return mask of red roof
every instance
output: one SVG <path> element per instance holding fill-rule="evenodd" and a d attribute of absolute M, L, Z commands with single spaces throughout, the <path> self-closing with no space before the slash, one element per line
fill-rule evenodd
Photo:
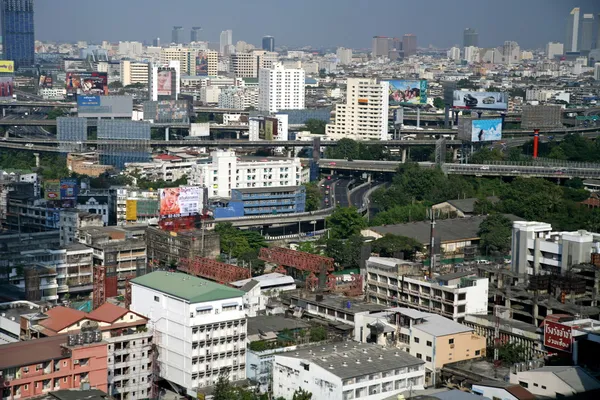
<path fill-rule="evenodd" d="M 523 387 L 519 385 L 512 385 L 514 386 L 509 386 L 504 389 L 511 394 L 516 398 L 520 400 L 536 400 L 536 398 L 533 394 Z"/>
<path fill-rule="evenodd" d="M 58 306 L 53 308 L 52 308 L 44 313 L 49 317 L 39 322 L 39 324 L 49 330 L 57 333 L 87 317 L 85 312 L 62 306 Z"/>
<path fill-rule="evenodd" d="M 5 344 L 0 347 L 0 370 L 15 367 L 27 366 L 40 363 L 47 361 L 66 358 L 62 353 L 61 345 L 67 343 L 67 335 L 58 335 L 51 337 Z"/>
<path fill-rule="evenodd" d="M 581 202 L 580 204 L 582 204 L 592 208 L 599 208 L 600 206 L 600 199 L 593 197 L 591 197 Z"/>
<path fill-rule="evenodd" d="M 161 154 L 154 157 L 157 159 L 166 161 L 177 160 L 181 160 L 181 158 L 176 156 L 165 154 Z"/>
<path fill-rule="evenodd" d="M 109 303 L 105 303 L 99 307 L 91 312 L 92 313 L 87 314 L 88 318 L 98 321 L 109 323 L 111 323 L 117 320 L 126 314 L 129 311 L 125 308 Z"/>

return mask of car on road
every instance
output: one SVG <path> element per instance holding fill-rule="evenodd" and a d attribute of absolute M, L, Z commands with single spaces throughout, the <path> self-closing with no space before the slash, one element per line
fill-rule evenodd
<path fill-rule="evenodd" d="M 330 162 L 329 165 L 331 166 L 335 166 L 336 164 L 336 162 Z"/>
<path fill-rule="evenodd" d="M 329 190 L 326 190 L 325 193 L 327 195 L 329 195 Z"/>
<path fill-rule="evenodd" d="M 27 147 L 34 147 L 34 144 L 32 143 L 28 143 L 24 146 Z"/>
<path fill-rule="evenodd" d="M 488 170 L 490 169 L 489 166 L 485 165 L 483 166 L 481 166 L 480 169 L 483 170 Z"/>
<path fill-rule="evenodd" d="M 331 176 L 327 176 L 327 180 L 331 180 L 332 179 Z"/>

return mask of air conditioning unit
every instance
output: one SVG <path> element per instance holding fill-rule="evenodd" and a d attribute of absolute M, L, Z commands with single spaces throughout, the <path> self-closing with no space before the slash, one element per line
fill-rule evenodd
<path fill-rule="evenodd" d="M 75 360 L 73 361 L 74 365 L 78 365 L 79 364 L 79 360 Z"/>
<path fill-rule="evenodd" d="M 24 367 L 23 370 L 25 372 L 29 372 L 29 368 L 28 367 Z"/>
<path fill-rule="evenodd" d="M 454 344 L 450 344 L 450 348 L 453 349 L 454 349 L 455 345 Z"/>

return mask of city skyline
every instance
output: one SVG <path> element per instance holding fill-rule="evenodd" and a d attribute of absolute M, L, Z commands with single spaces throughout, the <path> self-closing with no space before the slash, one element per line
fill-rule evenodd
<path fill-rule="evenodd" d="M 48 2 L 36 2 L 36 39 L 44 41 L 64 41 L 73 42 L 79 40 L 92 42 L 130 40 L 150 42 L 154 37 L 170 37 L 173 26 L 182 25 L 186 33 L 200 22 L 203 27 L 203 39 L 212 42 L 219 42 L 219 32 L 236 27 L 236 39 L 259 45 L 263 36 L 269 34 L 277 38 L 280 45 L 292 47 L 312 46 L 316 48 L 343 46 L 358 49 L 369 49 L 372 36 L 401 36 L 406 33 L 414 33 L 418 38 L 419 46 L 445 48 L 461 44 L 465 27 L 477 29 L 481 47 L 499 46 L 506 40 L 516 41 L 524 48 L 542 48 L 549 41 L 564 42 L 567 15 L 575 7 L 580 7 L 582 13 L 600 14 L 600 3 L 593 0 L 567 0 L 551 6 L 544 0 L 533 0 L 526 3 L 510 0 L 496 4 L 473 4 L 467 0 L 459 0 L 451 4 L 440 0 L 433 0 L 425 4 L 409 4 L 387 0 L 378 0 L 378 7 L 366 8 L 364 3 L 358 0 L 333 0 L 324 3 L 311 0 L 296 4 L 283 3 L 272 0 L 259 0 L 259 4 L 233 0 L 228 8 L 240 11 L 235 13 L 223 13 L 221 6 L 200 4 L 190 0 L 179 0 L 182 7 L 159 9 L 157 0 L 134 0 L 124 3 L 113 0 L 106 0 L 105 8 L 119 7 L 120 13 L 110 14 L 113 22 L 109 30 L 104 19 L 83 22 L 75 15 L 79 3 L 75 0 L 63 0 L 64 7 L 58 8 Z M 268 5 L 269 25 L 253 23 L 266 15 L 262 5 Z M 73 24 L 57 25 L 51 22 L 58 18 L 72 19 Z M 343 21 L 338 28 L 332 29 L 331 21 Z M 425 24 L 418 15 L 427 16 Z M 512 22 L 498 24 L 499 19 Z M 532 29 L 515 29 L 532 25 Z M 534 23 L 531 19 L 532 14 L 537 15 Z M 136 25 L 131 21 L 143 21 Z M 433 8 L 439 12 L 430 13 Z M 338 6 L 343 1 L 345 7 Z"/>

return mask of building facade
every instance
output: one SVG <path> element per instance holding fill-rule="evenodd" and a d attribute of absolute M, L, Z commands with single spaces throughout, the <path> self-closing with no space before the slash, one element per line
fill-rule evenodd
<path fill-rule="evenodd" d="M 274 113 L 280 110 L 296 110 L 305 108 L 305 73 L 303 69 L 285 69 L 282 64 L 277 64 L 271 69 L 259 69 L 259 97 L 258 106 L 259 110 Z"/>
<path fill-rule="evenodd" d="M 264 36 L 262 40 L 262 49 L 266 51 L 273 52 L 275 51 L 275 40 L 273 36 Z"/>
<path fill-rule="evenodd" d="M 231 200 L 226 207 L 214 208 L 214 219 L 224 218 L 276 214 L 301 213 L 305 211 L 306 194 L 304 186 L 290 186 L 292 187 L 260 188 L 232 189 L 231 194 Z"/>
<path fill-rule="evenodd" d="M 125 86 L 136 84 L 148 85 L 149 79 L 149 64 L 144 62 L 137 62 L 129 60 L 122 60 L 121 62 L 120 71 L 121 81 L 124 87 Z"/>
<path fill-rule="evenodd" d="M 573 8 L 567 20 L 567 33 L 565 45 L 565 53 L 571 52 L 575 52 L 579 51 L 579 35 L 580 13 L 580 7 L 575 7 L 577 8 Z"/>
<path fill-rule="evenodd" d="M 341 47 L 337 49 L 336 54 L 339 64 L 344 65 L 348 65 L 352 63 L 353 52 L 352 49 L 344 48 L 345 47 Z"/>
<path fill-rule="evenodd" d="M 250 108 L 258 108 L 258 88 L 248 87 L 241 88 L 233 87 L 231 88 L 220 90 L 218 104 L 219 102 L 219 108 L 226 108 L 238 110 L 244 110 Z"/>
<path fill-rule="evenodd" d="M 479 46 L 478 39 L 478 34 L 476 30 L 472 28 L 467 28 L 464 30 L 463 37 L 463 47 L 477 47 Z"/>
<path fill-rule="evenodd" d="M 15 68 L 33 66 L 35 62 L 34 13 L 34 0 L 1 0 L 0 5 L 1 9 L 0 14 L 2 29 L 3 59 L 8 60 L 13 60 L 15 64 Z"/>

